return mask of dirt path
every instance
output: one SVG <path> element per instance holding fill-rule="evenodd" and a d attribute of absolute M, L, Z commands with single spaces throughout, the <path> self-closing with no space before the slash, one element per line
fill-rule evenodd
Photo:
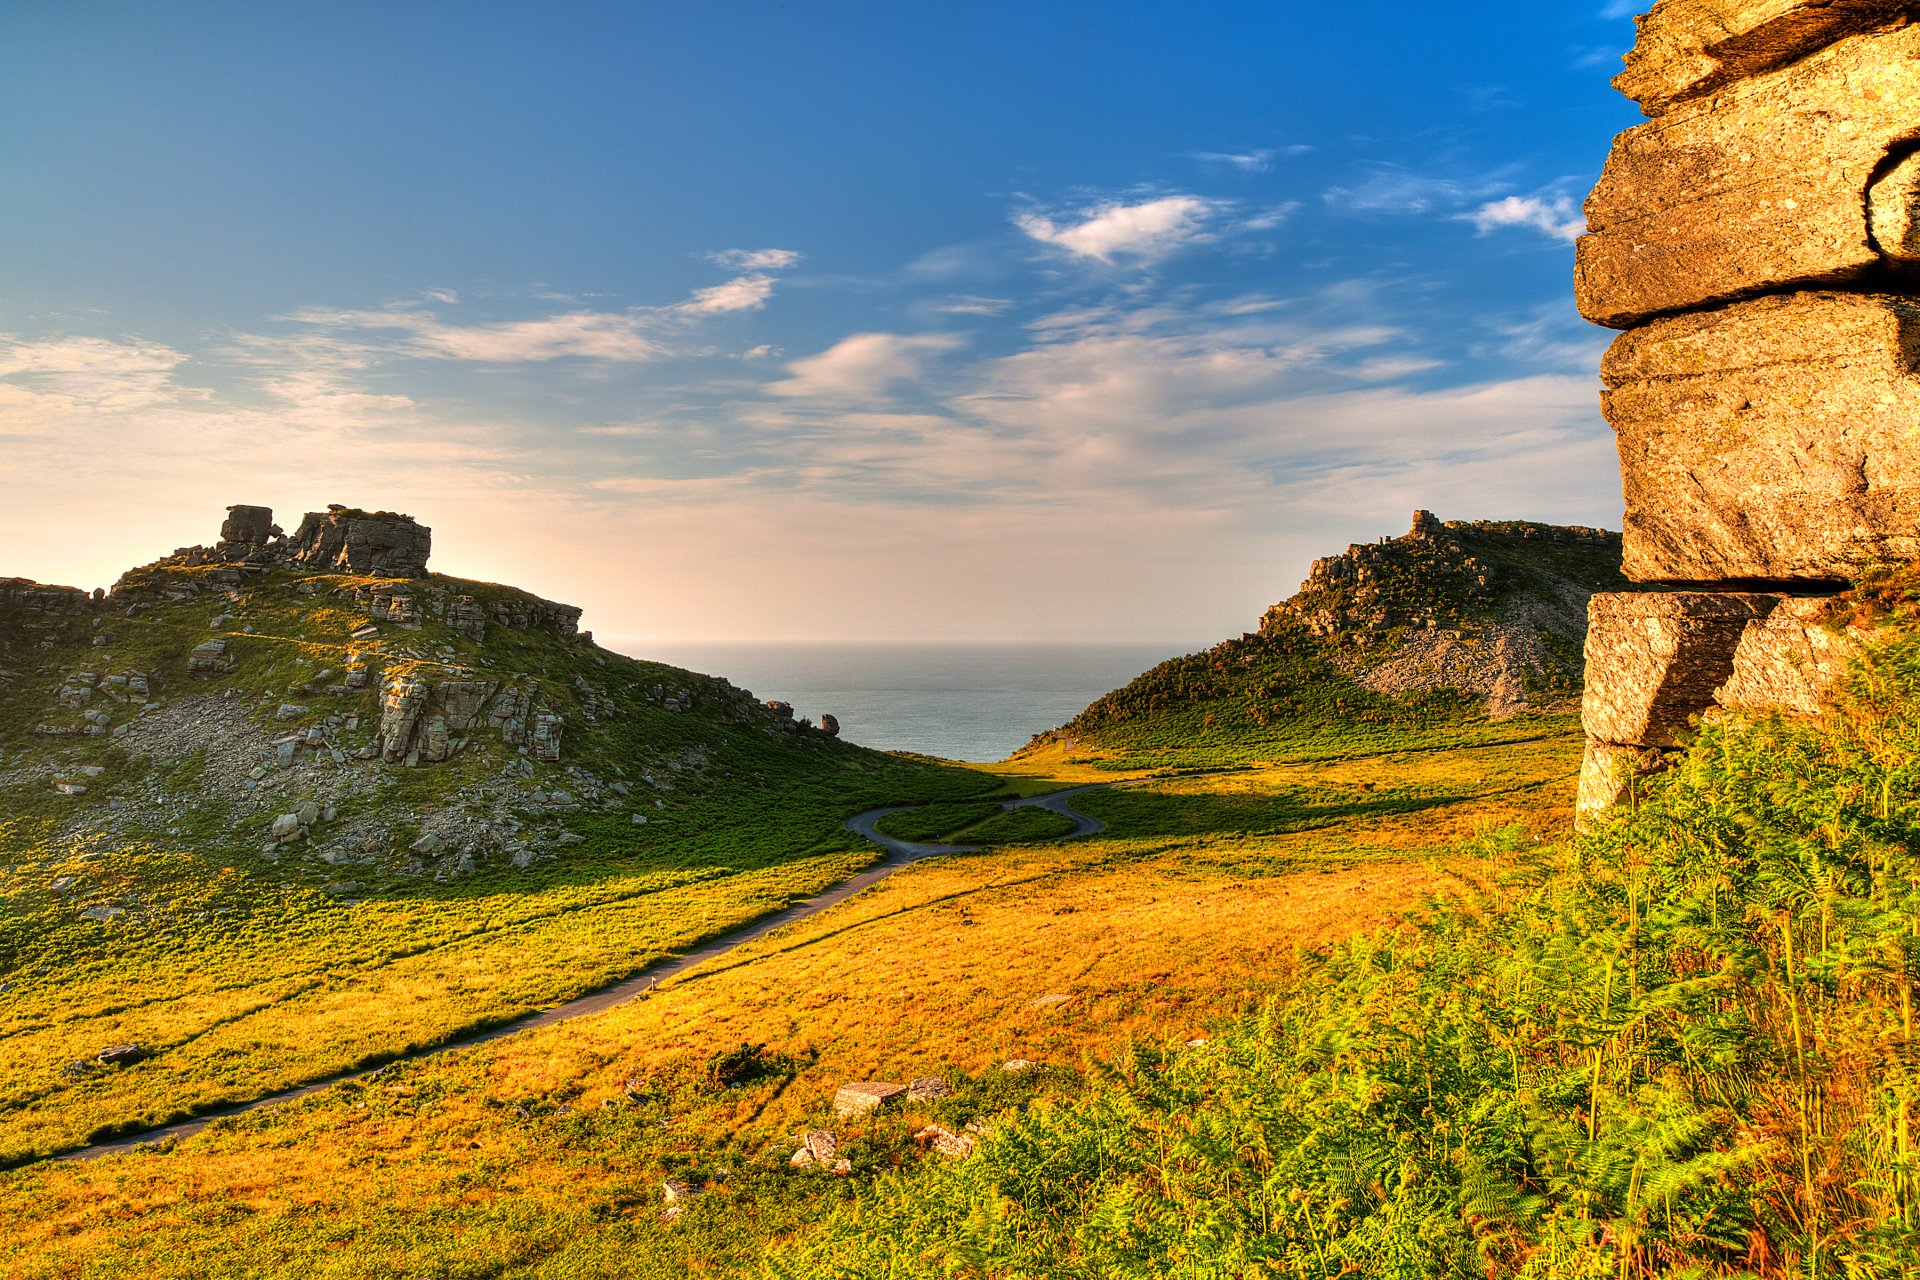
<path fill-rule="evenodd" d="M 618 983 L 548 1009 L 467 1034 L 429 1048 L 393 1056 L 387 1063 L 416 1060 L 601 1012 L 645 994 L 658 985 L 779 929 L 816 915 L 852 897 L 916 861 L 932 857 L 976 851 L 984 846 L 906 842 L 881 834 L 876 824 L 886 816 L 922 806 L 896 806 L 865 812 L 846 821 L 845 828 L 880 846 L 887 856 L 879 865 L 839 883 L 825 892 L 705 942 L 692 951 L 664 959 Z M 190 1118 L 44 1158 L 73 1161 L 129 1152 L 138 1145 L 189 1137 L 202 1131 L 214 1120 L 307 1097 L 346 1080 L 361 1078 L 381 1069 L 377 1067 L 338 1074 L 247 1102 L 224 1107 Z M 1005 802 L 1003 808 L 1037 807 L 1061 814 L 1076 822 L 1075 829 L 1056 840 L 1081 838 L 1104 830 L 1104 824 L 1070 807 L 1072 797 L 1120 784 L 1116 782 L 1085 785 L 1054 793 Z"/>

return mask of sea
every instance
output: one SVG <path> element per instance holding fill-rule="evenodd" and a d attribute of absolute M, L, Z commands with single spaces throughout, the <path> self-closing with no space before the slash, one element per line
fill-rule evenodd
<path fill-rule="evenodd" d="M 724 678 L 764 699 L 791 702 L 797 716 L 835 715 L 845 739 L 874 749 L 908 751 L 968 762 L 998 761 L 1025 745 L 1033 735 L 1065 723 L 1094 700 L 1164 660 L 1190 651 L 1182 643 L 918 644 L 615 643 L 614 647 L 633 655 Z"/>

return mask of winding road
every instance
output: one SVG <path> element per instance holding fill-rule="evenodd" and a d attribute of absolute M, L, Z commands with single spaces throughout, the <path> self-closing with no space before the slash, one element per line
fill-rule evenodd
<path fill-rule="evenodd" d="M 618 983 L 548 1009 L 411 1052 L 397 1054 L 382 1065 L 426 1058 L 446 1051 L 487 1043 L 526 1031 L 600 1013 L 652 991 L 656 986 L 777 930 L 834 907 L 919 859 L 977 851 L 986 846 L 905 842 L 879 832 L 878 823 L 887 816 L 923 806 L 892 806 L 862 813 L 846 821 L 846 828 L 881 847 L 887 855 L 882 862 L 810 899 L 804 899 L 751 924 L 710 939 L 692 951 L 668 957 Z M 365 1078 L 380 1068 L 345 1072 L 243 1103 L 211 1110 L 200 1115 L 44 1158 L 79 1162 L 132 1151 L 136 1146 L 193 1136 L 216 1120 L 304 1098 L 344 1081 Z M 1071 818 L 1076 827 L 1054 841 L 1082 838 L 1105 830 L 1103 823 L 1072 808 L 1069 801 L 1080 795 L 1144 778 L 1086 785 L 1057 792 L 1002 802 L 1003 809 L 1040 808 Z"/>

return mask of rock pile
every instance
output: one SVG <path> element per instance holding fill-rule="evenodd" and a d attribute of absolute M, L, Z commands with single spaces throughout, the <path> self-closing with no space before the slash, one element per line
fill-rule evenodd
<path fill-rule="evenodd" d="M 1718 707 L 1818 709 L 1860 640 L 1822 627 L 1823 600 L 1876 564 L 1920 559 L 1919 298 L 1905 270 L 1920 257 L 1920 31 L 1911 4 L 1876 0 L 1662 0 L 1639 20 L 1639 39 L 1615 85 L 1654 119 L 1619 136 L 1586 209 L 1590 231 L 1578 242 L 1576 296 L 1587 318 L 1625 331 L 1603 361 L 1604 408 L 1618 438 L 1626 503 L 1623 556 L 1627 577 L 1660 588 L 1659 594 L 1595 596 L 1591 606 L 1583 719 L 1590 739 L 1578 805 L 1587 816 L 1616 801 L 1637 775 L 1658 767 L 1690 720 Z"/>
<path fill-rule="evenodd" d="M 431 530 L 406 515 L 384 512 L 370 513 L 330 503 L 326 513 L 308 513 L 287 541 L 286 556 L 297 564 L 321 570 L 392 578 L 425 576 L 431 545 Z"/>
<path fill-rule="evenodd" d="M 313 570 L 395 578 L 424 578 L 431 547 L 431 530 L 407 515 L 388 512 L 368 512 L 331 503 L 325 512 L 307 513 L 291 536 L 274 523 L 272 508 L 240 504 L 228 507 L 217 544 L 177 549 L 169 560 L 192 567 L 211 565 L 283 565 Z"/>

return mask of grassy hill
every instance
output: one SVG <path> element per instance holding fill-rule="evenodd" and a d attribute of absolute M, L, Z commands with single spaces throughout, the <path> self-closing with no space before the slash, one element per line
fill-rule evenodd
<path fill-rule="evenodd" d="M 1646 801 L 1582 835 L 1515 853 L 1504 890 L 1436 906 L 1415 931 L 1365 930 L 1310 963 L 1278 1000 L 1203 1043 L 1142 1045 L 1115 1058 L 1096 1086 L 1008 1117 L 970 1161 L 925 1161 L 905 1177 L 873 1181 L 826 1225 L 781 1249 L 766 1273 L 777 1277 L 1168 1276 L 1812 1277 L 1912 1277 L 1920 1268 L 1920 1164 L 1913 1138 L 1920 1093 L 1913 1005 L 1920 978 L 1920 789 L 1920 636 L 1909 574 L 1898 628 L 1824 720 L 1725 718 L 1703 729 L 1679 766 L 1652 781 Z"/>
<path fill-rule="evenodd" d="M 1515 521 L 1439 522 L 1422 511 L 1408 534 L 1317 561 L 1299 594 L 1268 611 L 1258 631 L 1162 664 L 1100 699 L 1061 729 L 1034 740 L 1030 752 L 1106 759 L 1121 768 L 1162 762 L 1198 766 L 1365 751 L 1414 744 L 1439 746 L 1504 741 L 1567 728 L 1578 705 L 1587 598 L 1595 592 L 1631 589 L 1620 573 L 1619 534 Z"/>
<path fill-rule="evenodd" d="M 925 1124 L 998 1126 L 1096 1093 L 1130 1042 L 1169 1046 L 1215 1035 L 1279 995 L 1358 927 L 1391 928 L 1433 893 L 1466 893 L 1497 869 L 1503 849 L 1551 833 L 1563 819 L 1581 754 L 1577 740 L 1244 770 L 1227 777 L 1148 780 L 1081 800 L 1111 825 L 1103 836 L 1058 847 L 1017 846 L 914 864 L 869 893 L 700 968 L 606 1014 L 383 1070 L 377 1078 L 225 1122 L 192 1141 L 81 1165 L 34 1164 L 0 1176 L 0 1275 L 42 1277 L 607 1277 L 759 1276 L 770 1248 L 842 1229 L 868 1197 L 933 1160 L 913 1139 Z M 953 1094 L 852 1120 L 833 1114 L 834 1092 L 849 1080 L 943 1079 Z M 831 1129 L 854 1168 L 845 1179 L 789 1163 L 805 1133 Z M 665 1180 L 700 1191 L 680 1216 L 665 1216 Z M 950 807 L 927 821 L 965 825 L 976 814 Z M 1042 779 L 1008 771 L 1008 785 L 1033 790 Z M 1055 1168 L 1051 1152 L 1027 1151 L 1034 1169 Z M 1034 1071 L 1006 1072 L 1009 1059 L 1038 1063 Z M 849 1274 L 888 1274 L 879 1261 Z"/>
<path fill-rule="evenodd" d="M 576 611 L 511 588 L 438 576 L 391 578 L 319 570 L 267 556 L 232 564 L 194 550 L 131 572 L 105 597 L 7 579 L 0 588 L 0 1164 L 275 1090 L 458 1036 L 614 981 L 696 941 L 815 893 L 872 862 L 873 849 L 840 828 L 847 815 L 883 803 L 956 799 L 994 788 L 992 777 L 844 744 L 720 679 L 609 653 L 575 630 Z M 102 1066 L 101 1050 L 137 1044 L 137 1061 Z"/>

